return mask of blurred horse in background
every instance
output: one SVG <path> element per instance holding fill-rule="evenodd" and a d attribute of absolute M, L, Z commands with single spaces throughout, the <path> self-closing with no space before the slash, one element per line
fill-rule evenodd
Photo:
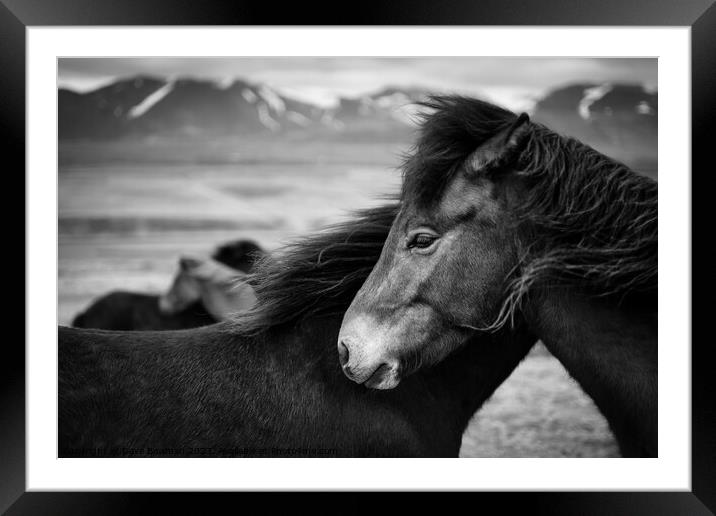
<path fill-rule="evenodd" d="M 79 328 L 89 328 L 109 330 L 131 331 L 148 330 L 172 330 L 198 327 L 216 323 L 216 319 L 207 312 L 199 300 L 180 312 L 165 315 L 159 308 L 159 295 L 122 291 L 112 291 L 94 301 L 88 308 L 73 319 L 72 326 Z"/>
<path fill-rule="evenodd" d="M 84 311 L 76 316 L 72 323 L 73 327 L 128 331 L 151 330 L 174 330 L 198 327 L 216 323 L 223 319 L 216 316 L 223 312 L 219 309 L 213 315 L 203 303 L 200 295 L 194 295 L 190 303 L 185 303 L 180 310 L 169 308 L 161 311 L 159 304 L 160 296 L 152 294 L 122 291 L 113 291 L 97 299 Z M 213 260 L 242 273 L 250 273 L 258 262 L 268 254 L 253 241 L 241 239 L 221 245 L 212 254 Z M 215 294 L 228 285 L 215 287 Z"/>
<path fill-rule="evenodd" d="M 158 302 L 160 312 L 165 315 L 171 315 L 180 314 L 199 301 L 206 310 L 215 320 L 220 321 L 226 320 L 252 307 L 256 299 L 252 287 L 245 281 L 246 275 L 215 260 L 185 257 L 179 259 L 179 270 L 169 291 L 162 295 Z"/>

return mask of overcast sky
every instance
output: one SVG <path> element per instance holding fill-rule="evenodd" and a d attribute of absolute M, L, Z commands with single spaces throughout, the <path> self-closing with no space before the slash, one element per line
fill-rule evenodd
<path fill-rule="evenodd" d="M 415 58 L 275 57 L 255 58 L 70 58 L 58 59 L 58 85 L 80 91 L 87 91 L 120 78 L 141 74 L 164 78 L 189 77 L 209 79 L 222 82 L 238 78 L 264 83 L 287 95 L 325 105 L 333 104 L 339 96 L 355 96 L 390 86 L 415 86 L 482 96 L 513 109 L 528 107 L 534 99 L 553 87 L 575 82 L 600 83 L 610 81 L 640 83 L 651 89 L 657 89 L 657 60 L 622 58 L 539 58 L 441 57 Z"/>

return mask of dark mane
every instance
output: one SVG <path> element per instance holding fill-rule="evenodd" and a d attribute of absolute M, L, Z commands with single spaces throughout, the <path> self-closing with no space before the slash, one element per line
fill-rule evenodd
<path fill-rule="evenodd" d="M 508 124 L 515 120 L 517 116 L 510 111 L 481 100 L 462 96 L 431 96 L 426 101 L 419 103 L 422 109 L 419 116 L 420 132 L 417 142 L 405 156 L 402 164 L 403 180 L 401 199 L 409 199 L 426 205 L 440 198 L 443 191 L 460 169 L 471 152 Z"/>
<path fill-rule="evenodd" d="M 538 282 L 547 279 L 553 284 L 575 285 L 599 296 L 616 296 L 620 299 L 634 295 L 645 297 L 655 306 L 657 287 L 658 244 L 657 219 L 657 183 L 574 139 L 559 135 L 540 124 L 530 123 L 531 130 L 524 148 L 514 166 L 527 185 L 526 197 L 513 218 L 535 235 L 536 244 L 525 250 L 520 266 L 515 273 L 499 318 L 493 327 L 498 327 L 510 320 L 524 295 Z M 420 138 L 405 161 L 402 199 L 423 203 L 439 199 L 443 190 L 463 165 L 470 153 L 516 118 L 515 114 L 486 102 L 458 96 L 432 97 L 423 105 L 433 112 L 423 115 Z"/>
<path fill-rule="evenodd" d="M 239 316 L 235 322 L 235 329 L 244 334 L 256 334 L 279 325 L 296 322 L 308 316 L 339 314 L 345 312 L 379 258 L 390 228 L 399 210 L 398 202 L 393 202 L 377 208 L 360 211 L 349 221 L 331 226 L 322 232 L 302 239 L 286 247 L 275 256 L 261 261 L 250 280 L 257 294 L 257 302 L 253 309 Z"/>

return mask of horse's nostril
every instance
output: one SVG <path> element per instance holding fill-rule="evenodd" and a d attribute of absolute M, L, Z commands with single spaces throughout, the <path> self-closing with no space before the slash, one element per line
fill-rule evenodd
<path fill-rule="evenodd" d="M 339 361 L 342 368 L 348 363 L 349 359 L 349 351 L 345 343 L 341 340 L 338 344 Z"/>

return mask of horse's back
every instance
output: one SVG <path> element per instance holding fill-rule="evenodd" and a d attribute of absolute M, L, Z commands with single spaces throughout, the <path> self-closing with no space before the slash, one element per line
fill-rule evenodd
<path fill-rule="evenodd" d="M 446 447 L 446 440 L 432 433 L 429 439 L 407 412 L 405 395 L 389 393 L 382 397 L 344 379 L 336 360 L 309 352 L 293 338 L 284 342 L 268 337 L 247 338 L 236 335 L 227 322 L 193 330 L 158 332 L 120 332 L 66 328 L 59 328 L 59 456 L 80 456 L 99 451 L 108 456 L 121 456 L 131 453 L 147 456 L 149 448 L 179 450 L 179 456 L 194 456 L 209 447 L 211 456 L 235 455 L 276 456 L 286 453 L 299 457 L 304 449 L 308 457 L 320 448 L 332 456 L 456 456 L 459 445 Z M 425 394 L 420 388 L 413 400 Z"/>
<path fill-rule="evenodd" d="M 196 413 L 202 401 L 197 392 L 218 359 L 205 346 L 218 338 L 215 332 L 203 329 L 147 332 L 123 332 L 59 327 L 58 336 L 58 390 L 59 442 L 61 456 L 80 456 L 83 449 L 110 448 L 140 443 L 155 443 L 179 444 L 175 437 L 180 428 L 183 435 L 191 434 L 184 426 L 187 414 Z"/>
<path fill-rule="evenodd" d="M 179 456 L 193 456 L 194 449 L 212 447 L 212 455 L 237 454 L 232 449 L 237 445 L 259 447 L 275 446 L 277 438 L 292 440 L 288 434 L 295 425 L 285 425 L 286 412 L 291 413 L 292 389 L 285 389 L 295 364 L 270 356 L 270 348 L 254 340 L 243 339 L 225 330 L 226 325 L 221 323 L 210 327 L 178 331 L 148 332 L 121 332 L 59 328 L 59 443 L 61 456 L 81 456 L 88 450 L 101 449 L 112 456 L 124 456 L 123 448 L 143 449 L 142 456 L 151 448 L 182 449 Z"/>

